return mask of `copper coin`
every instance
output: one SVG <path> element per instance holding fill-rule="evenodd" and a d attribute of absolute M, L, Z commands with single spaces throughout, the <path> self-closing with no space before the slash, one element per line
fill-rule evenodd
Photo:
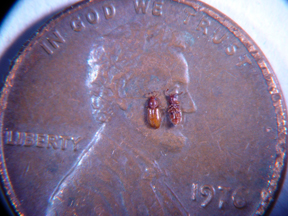
<path fill-rule="evenodd" d="M 285 110 L 284 99 L 272 68 L 259 48 L 240 27 L 224 15 L 203 3 L 190 1 L 95 1 L 76 5 L 54 18 L 34 36 L 18 58 L 8 76 L 2 95 L 2 170 L 5 187 L 17 212 L 29 215 L 98 215 L 133 215 L 137 214 L 172 215 L 240 215 L 263 214 L 274 197 L 285 162 L 286 145 Z M 147 99 L 144 95 L 155 90 L 159 93 L 163 120 L 159 129 L 151 128 L 147 121 Z M 168 118 L 167 109 L 170 103 L 165 95 L 167 89 L 173 93 L 182 93 L 178 98 L 183 119 L 178 125 L 172 125 Z"/>

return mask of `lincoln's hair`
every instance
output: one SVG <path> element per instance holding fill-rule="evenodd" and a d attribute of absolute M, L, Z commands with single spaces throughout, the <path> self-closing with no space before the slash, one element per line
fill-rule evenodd
<path fill-rule="evenodd" d="M 186 50 L 186 53 L 194 42 L 192 35 L 187 32 L 179 32 L 174 30 L 168 26 L 163 27 L 163 24 L 150 26 L 149 24 L 144 26 L 139 23 L 130 23 L 117 28 L 108 34 L 96 39 L 94 44 L 90 52 L 88 60 L 88 74 L 86 82 L 89 92 L 92 106 L 93 114 L 97 114 L 99 111 L 99 106 L 95 106 L 99 97 L 105 97 L 113 107 L 113 102 L 123 98 L 143 95 L 147 90 L 140 87 L 144 85 L 138 85 L 139 82 L 144 82 L 143 76 L 139 78 L 134 72 L 142 66 L 141 62 L 146 61 L 145 56 L 141 55 L 143 53 L 159 53 L 159 55 L 163 55 L 163 66 L 165 66 L 165 53 L 169 52 L 182 53 Z M 104 88 L 108 89 L 110 93 L 109 95 L 102 95 L 103 89 Z M 144 67 L 142 72 L 145 72 Z"/>

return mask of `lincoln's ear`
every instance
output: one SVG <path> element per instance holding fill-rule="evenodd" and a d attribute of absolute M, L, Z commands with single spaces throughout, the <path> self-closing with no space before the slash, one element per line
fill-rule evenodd
<path fill-rule="evenodd" d="M 128 103 L 126 99 L 122 98 L 118 98 L 120 99 L 117 99 L 116 103 L 119 105 L 120 109 L 125 110 L 123 111 L 127 110 L 128 105 L 126 104 Z"/>

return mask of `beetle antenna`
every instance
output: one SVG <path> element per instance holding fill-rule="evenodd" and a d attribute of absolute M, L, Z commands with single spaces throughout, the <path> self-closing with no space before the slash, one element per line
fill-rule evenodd
<path fill-rule="evenodd" d="M 147 93 L 143 96 L 146 97 L 150 97 L 152 93 L 153 92 L 148 92 L 150 93 Z"/>
<path fill-rule="evenodd" d="M 159 92 L 157 91 L 154 91 L 147 93 L 143 96 L 145 97 L 158 96 L 159 96 Z"/>
<path fill-rule="evenodd" d="M 169 89 L 170 88 L 166 89 L 165 94 L 165 96 L 169 96 L 171 95 L 167 94 L 169 90 Z"/>

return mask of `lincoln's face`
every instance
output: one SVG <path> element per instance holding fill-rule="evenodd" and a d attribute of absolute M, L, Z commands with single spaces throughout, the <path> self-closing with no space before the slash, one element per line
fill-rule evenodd
<path fill-rule="evenodd" d="M 141 58 L 139 58 L 139 67 L 133 68 L 134 74 L 130 79 L 126 80 L 126 84 L 123 89 L 127 98 L 130 98 L 126 101 L 129 103 L 127 112 L 131 112 L 134 114 L 129 115 L 131 120 L 137 127 L 141 127 L 141 125 L 145 125 L 147 128 L 147 123 L 143 117 L 144 116 L 139 116 L 139 110 L 143 110 L 148 99 L 143 97 L 147 93 L 154 91 L 158 92 L 157 96 L 160 103 L 160 108 L 163 109 L 163 117 L 162 128 L 156 130 L 165 130 L 165 127 L 168 127 L 169 123 L 166 118 L 165 112 L 166 112 L 169 104 L 167 98 L 165 95 L 166 90 L 169 89 L 168 92 L 175 93 L 179 93 L 183 92 L 179 99 L 180 103 L 183 102 L 184 110 L 194 109 L 194 104 L 188 90 L 188 86 L 190 78 L 188 64 L 183 54 L 178 52 L 172 52 L 168 49 L 164 51 L 143 52 Z M 153 131 L 154 129 L 148 129 Z M 184 103 L 183 97 L 185 101 Z"/>
<path fill-rule="evenodd" d="M 88 86 L 90 90 L 93 114 L 97 121 L 109 123 L 110 119 L 115 115 L 125 118 L 122 123 L 130 124 L 131 128 L 135 128 L 145 136 L 151 137 L 156 139 L 156 143 L 160 143 L 169 147 L 170 143 L 175 143 L 179 146 L 183 146 L 185 142 L 185 137 L 181 134 L 181 129 L 185 123 L 185 120 L 178 126 L 172 127 L 167 118 L 167 110 L 169 103 L 165 94 L 168 88 L 170 93 L 179 93 L 183 92 L 179 98 L 180 105 L 184 114 L 187 112 L 194 112 L 196 108 L 191 96 L 188 91 L 188 85 L 190 81 L 189 66 L 183 53 L 184 50 L 179 48 L 178 43 L 181 38 L 177 38 L 176 48 L 171 45 L 171 40 L 166 44 L 162 41 L 157 42 L 162 39 L 156 35 L 157 29 L 155 31 L 149 30 L 150 32 L 154 32 L 153 38 L 149 37 L 149 41 L 147 40 L 145 31 L 139 34 L 138 39 L 143 36 L 143 41 L 137 42 L 137 47 L 129 48 L 130 44 L 123 44 L 124 38 L 119 39 L 123 46 L 111 46 L 111 41 L 109 41 L 109 35 L 101 42 L 102 46 L 98 45 L 91 53 L 89 62 L 90 70 L 88 80 Z M 158 99 L 162 113 L 162 123 L 159 129 L 150 128 L 145 117 L 145 111 L 148 99 L 144 96 L 153 91 L 158 92 Z M 111 37 L 114 41 L 116 37 Z M 104 44 L 108 44 L 106 48 Z"/>
<path fill-rule="evenodd" d="M 169 103 L 165 93 L 168 88 L 170 93 L 183 92 L 179 98 L 180 105 L 183 109 L 183 115 L 187 115 L 185 109 L 191 112 L 195 112 L 195 105 L 188 91 L 188 85 L 190 80 L 188 64 L 183 54 L 178 52 L 171 52 L 171 50 L 167 50 L 163 51 L 160 50 L 152 52 L 143 52 L 141 57 L 139 59 L 139 66 L 133 69 L 134 74 L 127 79 L 121 89 L 127 98 L 128 108 L 125 112 L 128 124 L 131 124 L 132 128 L 137 128 L 138 132 L 142 133 L 145 137 L 149 137 L 152 142 L 143 144 L 143 147 L 150 145 L 157 146 L 158 149 L 163 152 L 180 151 L 185 144 L 186 140 L 185 136 L 181 133 L 182 128 L 185 124 L 185 121 L 176 126 L 172 127 L 170 122 L 167 117 L 167 110 Z M 160 104 L 160 108 L 162 112 L 162 122 L 160 128 L 157 129 L 151 128 L 147 121 L 147 116 L 145 116 L 146 107 L 148 99 L 143 96 L 152 91 L 158 92 L 157 96 Z"/>

